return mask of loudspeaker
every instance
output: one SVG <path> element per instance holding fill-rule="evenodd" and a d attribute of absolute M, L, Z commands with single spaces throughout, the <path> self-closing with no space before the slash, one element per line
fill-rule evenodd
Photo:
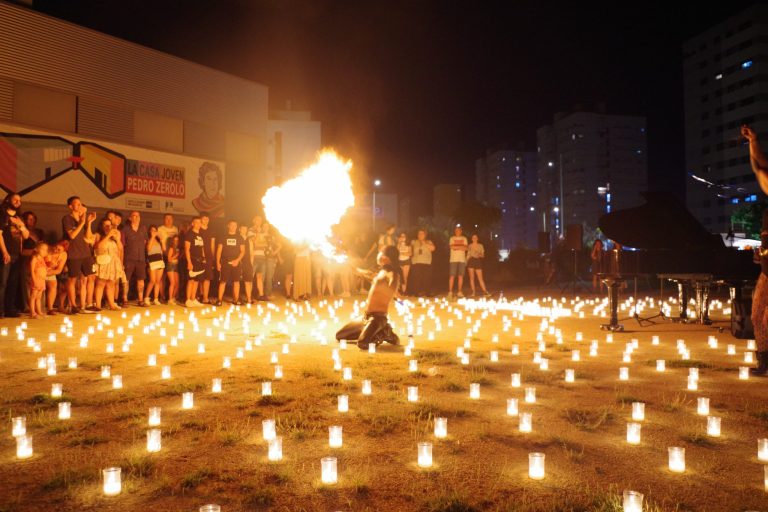
<path fill-rule="evenodd" d="M 547 231 L 540 231 L 537 238 L 538 244 L 538 249 L 539 253 L 550 253 L 550 233 Z"/>
<path fill-rule="evenodd" d="M 583 228 L 581 224 L 570 224 L 566 225 L 565 238 L 565 247 L 570 250 L 581 251 L 583 247 Z"/>

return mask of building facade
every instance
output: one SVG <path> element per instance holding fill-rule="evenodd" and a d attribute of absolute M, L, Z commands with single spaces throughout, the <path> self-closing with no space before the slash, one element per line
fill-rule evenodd
<path fill-rule="evenodd" d="M 477 159 L 475 169 L 475 188 L 477 202 L 496 208 L 501 212 L 501 220 L 498 227 L 492 234 L 500 250 L 510 250 L 520 247 L 534 248 L 537 244 L 537 231 L 541 229 L 537 209 L 537 156 L 535 152 L 506 150 L 487 151 L 486 157 Z"/>
<path fill-rule="evenodd" d="M 566 225 L 581 224 L 587 232 L 596 228 L 599 217 L 606 212 L 637 206 L 643 202 L 639 193 L 647 189 L 647 150 L 645 118 L 607 114 L 602 112 L 573 112 L 555 114 L 553 124 L 542 127 L 537 131 L 538 203 L 539 225 L 549 232 L 552 240 L 564 236 Z"/>
<path fill-rule="evenodd" d="M 768 5 L 756 4 L 689 40 L 683 45 L 686 169 L 686 198 L 688 207 L 709 231 L 725 233 L 732 227 L 739 232 L 740 226 L 731 226 L 731 216 L 734 210 L 745 203 L 755 202 L 761 197 L 749 161 L 748 150 L 738 136 L 741 124 L 750 124 L 764 141 L 768 138 L 768 30 Z"/>

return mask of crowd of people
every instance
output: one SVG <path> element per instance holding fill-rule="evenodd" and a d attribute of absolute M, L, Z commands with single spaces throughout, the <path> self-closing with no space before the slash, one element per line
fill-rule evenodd
<path fill-rule="evenodd" d="M 165 214 L 162 226 L 146 225 L 138 211 L 130 211 L 125 219 L 121 212 L 111 210 L 100 216 L 90 211 L 77 195 L 67 199 L 67 211 L 61 221 L 61 236 L 53 243 L 47 243 L 33 211 L 22 211 L 20 194 L 9 193 L 0 205 L 0 317 L 17 317 L 26 311 L 33 319 L 44 315 L 90 313 L 106 310 L 119 310 L 130 306 L 147 307 L 164 304 L 199 307 L 205 304 L 222 305 L 226 292 L 234 305 L 273 299 L 276 284 L 282 283 L 281 292 L 288 298 L 304 300 L 314 296 L 347 297 L 366 290 L 368 284 L 353 269 L 366 266 L 371 254 L 388 246 L 395 247 L 402 276 L 397 287 L 398 296 L 431 296 L 433 254 L 437 247 L 422 229 L 412 241 L 402 232 L 395 236 L 395 226 L 390 226 L 366 253 L 359 234 L 349 246 L 339 241 L 337 251 L 348 258 L 340 262 L 306 246 L 293 244 L 281 236 L 259 215 L 254 216 L 249 226 L 230 219 L 222 228 L 212 226 L 210 215 L 204 213 L 177 227 L 173 214 Z M 482 293 L 487 294 L 482 272 L 485 253 L 475 234 L 469 243 L 458 227 L 450 241 L 449 297 L 454 293 L 454 281 L 457 277 L 456 297 L 463 297 L 463 276 L 468 270 L 472 296 L 476 291 L 476 280 Z"/>

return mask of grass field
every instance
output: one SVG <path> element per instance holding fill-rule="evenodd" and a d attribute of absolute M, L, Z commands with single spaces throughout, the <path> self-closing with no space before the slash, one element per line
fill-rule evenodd
<path fill-rule="evenodd" d="M 355 314 L 354 301 L 300 304 L 279 302 L 267 307 L 194 311 L 194 321 L 182 308 L 131 308 L 122 314 L 72 316 L 69 338 L 63 316 L 28 321 L 21 340 L 16 329 L 23 319 L 0 323 L 8 332 L 0 337 L 0 511 L 197 511 L 202 504 L 219 503 L 224 511 L 472 511 L 622 511 L 622 490 L 631 489 L 644 493 L 647 511 L 717 511 L 768 510 L 763 466 L 757 459 L 757 439 L 768 436 L 768 379 L 738 380 L 748 343 L 704 326 L 666 323 L 643 328 L 626 319 L 627 333 L 615 333 L 611 343 L 599 328 L 602 302 L 562 302 L 546 326 L 541 323 L 553 303 L 544 297 L 537 302 L 482 303 L 414 302 L 390 315 L 405 346 L 409 327 L 414 332 L 412 356 L 404 356 L 404 347 L 380 346 L 375 354 L 360 351 L 352 344 L 341 350 L 333 336 L 336 329 Z M 31 459 L 18 460 L 10 420 L 24 415 L 35 447 Z M 153 454 L 145 450 L 149 407 L 162 407 L 162 450 Z M 269 463 L 261 426 L 264 419 L 275 419 L 277 434 L 283 438 L 283 461 Z M 122 493 L 116 497 L 103 497 L 101 470 L 112 465 L 122 468 Z M 625 442 L 633 401 L 646 403 L 639 446 Z M 697 397 L 710 397 L 711 415 L 722 417 L 722 436 L 707 436 L 707 418 L 697 414 Z M 519 433 L 519 417 L 507 415 L 507 398 L 519 398 L 519 411 L 532 413 L 533 432 Z M 338 458 L 338 484 L 322 485 L 319 460 L 329 455 Z M 546 453 L 546 477 L 539 481 L 528 478 L 528 453 Z M 667 468 L 669 446 L 686 447 L 686 471 L 680 475 Z M 417 442 L 432 441 L 434 466 L 425 470 L 417 465 Z M 544 372 L 532 361 L 540 332 L 550 368 Z M 328 427 L 343 426 L 343 448 L 329 448 Z M 448 418 L 448 438 L 436 440 L 433 431 L 436 417 Z M 38 358 L 55 354 L 57 375 L 38 369 Z M 123 378 L 123 389 L 112 389 L 112 379 L 100 377 L 102 365 Z M 334 368 L 333 349 L 353 374 L 349 382 Z M 58 420 L 58 401 L 72 402 L 72 419 Z M 689 368 L 699 368 L 698 391 L 687 390 Z M 194 408 L 182 410 L 182 392 L 194 391 Z M 349 413 L 337 412 L 337 398 L 349 395 Z M 638 340 L 629 363 L 621 360 L 630 340 Z M 418 386 L 419 402 L 407 402 L 407 386 Z M 63 397 L 51 398 L 51 383 L 63 383 Z M 455 350 L 466 343 L 469 362 L 463 365 Z M 524 402 L 526 387 L 536 387 L 536 403 Z M 480 383 L 480 399 L 469 399 L 470 383 Z M 211 393 L 212 378 L 222 378 L 222 393 Z M 361 394 L 362 379 L 371 380 L 373 395 Z M 683 339 L 691 358 L 682 360 L 677 341 Z M 274 351 L 283 370 L 283 379 L 275 379 Z M 262 396 L 262 382 L 272 382 L 272 396 Z M 521 388 L 511 387 L 511 373 L 520 373 Z M 574 383 L 564 382 L 565 369 L 575 369 Z M 629 380 L 619 381 L 619 367 L 629 368 Z M 161 366 L 170 366 L 171 379 L 161 380 Z M 665 373 L 655 371 L 658 358 L 667 361 Z M 77 357 L 78 369 L 67 369 L 69 357 Z M 708 336 L 717 336 L 718 348 L 708 347 Z M 157 366 L 147 366 L 149 354 L 156 354 Z M 727 344 L 736 345 L 736 355 L 727 355 Z M 223 357 L 231 357 L 231 368 L 222 368 Z M 417 371 L 409 372 L 410 359 L 417 360 Z M 580 350 L 580 361 L 572 361 L 572 350 Z M 499 362 L 491 362 L 490 351 L 498 351 Z M 90 327 L 86 349 L 79 345 Z M 589 356 L 595 339 L 598 355 Z M 127 335 L 134 341 L 123 351 Z"/>

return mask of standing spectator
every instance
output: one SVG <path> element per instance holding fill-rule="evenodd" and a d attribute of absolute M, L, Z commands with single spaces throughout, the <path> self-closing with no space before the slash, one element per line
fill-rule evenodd
<path fill-rule="evenodd" d="M 42 230 L 36 227 L 37 221 L 37 217 L 32 211 L 27 211 L 21 214 L 21 218 L 29 232 L 29 237 L 24 239 L 22 243 L 22 257 L 21 272 L 20 283 L 27 283 L 30 278 L 29 272 L 31 259 L 35 252 L 37 243 L 43 240 L 43 234 Z M 24 311 L 28 310 L 29 304 L 29 299 L 30 287 L 26 286 L 22 286 L 23 291 L 22 296 L 23 303 L 22 304 Z"/>
<path fill-rule="evenodd" d="M 253 264 L 254 272 L 256 280 L 257 300 L 264 300 L 264 276 L 266 269 L 266 250 L 267 246 L 266 239 L 263 229 L 263 220 L 261 216 L 257 215 L 252 218 L 252 225 L 248 230 L 248 238 L 252 244 Z"/>
<path fill-rule="evenodd" d="M 180 251 L 180 241 L 178 235 L 172 235 L 167 241 L 167 250 L 166 254 L 167 262 L 166 273 L 168 277 L 169 286 L 168 287 L 168 305 L 175 305 L 179 289 L 179 273 Z"/>
<path fill-rule="evenodd" d="M 448 298 L 452 298 L 454 280 L 457 278 L 457 297 L 463 298 L 463 277 L 465 272 L 468 243 L 466 238 L 462 234 L 462 228 L 458 225 L 454 231 L 454 235 L 449 239 L 450 252 L 449 267 L 450 265 L 449 278 L 449 287 Z"/>
<path fill-rule="evenodd" d="M 474 297 L 476 293 L 475 282 L 475 276 L 476 276 L 481 289 L 486 297 L 490 295 L 486 288 L 483 276 L 483 270 L 485 254 L 483 245 L 479 241 L 478 235 L 474 234 L 471 237 L 471 242 L 468 247 L 468 252 L 467 267 L 470 279 L 470 284 L 472 293 L 472 297 Z"/>
<path fill-rule="evenodd" d="M 179 235 L 179 230 L 177 226 L 174 225 L 174 218 L 172 214 L 166 213 L 164 216 L 163 225 L 158 227 L 158 233 L 160 241 L 162 245 L 164 261 L 166 265 L 166 275 L 169 272 L 168 267 L 167 253 L 168 249 L 168 242 L 171 237 Z M 170 295 L 166 298 L 165 291 L 165 280 L 161 278 L 160 285 L 160 295 L 165 299 L 169 299 Z M 170 282 L 170 276 L 168 276 L 169 280 Z"/>
<path fill-rule="evenodd" d="M 53 246 L 46 259 L 46 263 L 48 270 L 46 281 L 46 292 L 47 314 L 52 316 L 56 314 L 54 307 L 57 297 L 60 292 L 58 288 L 58 282 L 60 279 L 65 280 L 63 276 L 67 260 L 67 250 L 70 243 L 66 240 L 62 240 Z M 64 290 L 64 285 L 61 290 Z"/>
<path fill-rule="evenodd" d="M 19 317 L 17 304 L 23 264 L 21 257 L 23 240 L 29 237 L 29 231 L 19 216 L 19 211 L 21 207 L 21 196 L 14 193 L 9 193 L 0 205 L 0 227 L 4 241 L 6 250 L 10 258 L 3 265 L 0 277 L 0 315 L 7 317 Z"/>
<path fill-rule="evenodd" d="M 200 233 L 204 242 L 204 269 L 201 294 L 203 304 L 207 304 L 210 302 L 209 298 L 211 281 L 214 279 L 215 251 L 215 236 L 212 225 L 210 227 L 210 215 L 207 213 L 200 213 L 201 224 Z"/>
<path fill-rule="evenodd" d="M 118 257 L 119 269 L 118 276 L 115 285 L 115 295 L 120 298 L 117 301 L 117 305 L 123 308 L 129 307 L 128 302 L 129 283 L 127 282 L 124 265 L 124 244 L 125 240 L 121 230 L 125 227 L 122 223 L 122 214 L 116 211 L 109 211 L 106 216 L 110 221 L 113 229 L 117 229 L 121 236 L 121 242 L 119 245 L 119 253 Z"/>
<path fill-rule="evenodd" d="M 216 255 L 217 268 L 220 273 L 220 279 L 218 291 L 218 298 L 216 305 L 221 307 L 225 289 L 228 284 L 232 284 L 232 301 L 234 305 L 239 305 L 240 281 L 242 277 L 242 270 L 241 263 L 245 255 L 245 242 L 239 234 L 237 222 L 230 219 L 227 223 L 227 233 L 218 243 Z"/>
<path fill-rule="evenodd" d="M 147 277 L 146 272 L 146 248 L 148 237 L 145 227 L 141 225 L 141 219 L 139 211 L 133 211 L 129 214 L 127 225 L 123 228 L 122 235 L 124 247 L 124 264 L 126 276 L 126 289 L 130 287 L 131 281 L 136 278 L 137 301 L 137 305 L 143 307 L 150 306 L 144 295 L 145 281 Z"/>
<path fill-rule="evenodd" d="M 382 251 L 385 246 L 396 246 L 396 240 L 394 234 L 396 229 L 395 225 L 391 224 L 386 227 L 385 232 L 379 235 L 376 242 L 373 243 L 365 257 L 367 261 L 372 255 Z"/>
<path fill-rule="evenodd" d="M 95 212 L 88 213 L 87 209 L 78 196 L 73 196 L 66 200 L 70 213 L 62 218 L 63 235 L 69 242 L 67 258 L 68 275 L 67 284 L 67 291 L 72 315 L 81 312 L 90 312 L 86 309 L 87 287 L 88 276 L 94 273 L 91 249 L 88 240 L 93 239 L 92 224 L 96 217 Z M 78 294 L 80 298 L 80 308 L 76 299 Z"/>
<path fill-rule="evenodd" d="M 250 304 L 253 302 L 252 293 L 254 273 L 253 260 L 252 243 L 248 236 L 248 228 L 245 224 L 241 224 L 238 229 L 240 237 L 243 239 L 244 247 L 244 256 L 241 262 L 241 268 L 242 280 L 244 284 L 246 299 L 246 303 Z"/>
<path fill-rule="evenodd" d="M 400 284 L 399 294 L 405 295 L 406 293 L 409 274 L 412 262 L 412 248 L 407 239 L 406 232 L 401 232 L 398 237 L 397 246 L 399 257 L 398 263 L 399 263 L 403 276 L 402 282 Z"/>
<path fill-rule="evenodd" d="M 99 227 L 94 251 L 96 256 L 96 272 L 97 280 L 95 290 L 95 307 L 101 309 L 105 290 L 106 290 L 107 306 L 110 310 L 117 310 L 122 309 L 115 303 L 116 289 L 116 283 L 122 269 L 122 265 L 119 259 L 119 255 L 122 251 L 121 233 L 113 226 L 109 218 L 104 218 Z"/>
<path fill-rule="evenodd" d="M 201 231 L 202 222 L 200 217 L 194 217 L 191 222 L 190 229 L 186 232 L 184 240 L 184 250 L 188 276 L 186 299 L 185 305 L 189 308 L 203 306 L 197 299 L 198 284 L 203 280 L 206 267 L 205 252 L 205 243 Z"/>
<path fill-rule="evenodd" d="M 45 259 L 48 254 L 48 245 L 44 242 L 38 242 L 30 260 L 30 264 L 28 286 L 30 290 L 29 297 L 29 311 L 30 317 L 34 319 L 39 318 L 44 315 L 42 308 L 42 295 L 45 288 L 45 280 L 47 276 L 48 270 L 45 263 Z"/>
<path fill-rule="evenodd" d="M 156 226 L 152 225 L 149 228 L 149 232 L 147 244 L 147 259 L 149 266 L 149 283 L 146 292 L 146 304 L 162 305 L 159 299 L 161 285 L 165 268 L 163 244 L 161 240 Z M 154 302 L 151 297 L 153 291 L 154 293 Z"/>
<path fill-rule="evenodd" d="M 279 254 L 281 249 L 280 239 L 275 234 L 270 224 L 265 222 L 262 228 L 265 240 L 265 254 L 264 291 L 264 296 L 266 300 L 272 300 L 273 283 Z"/>
<path fill-rule="evenodd" d="M 286 298 L 290 298 L 293 284 L 295 257 L 296 257 L 293 244 L 289 240 L 282 236 L 281 249 L 279 253 L 279 261 L 283 277 L 284 290 Z"/>
<path fill-rule="evenodd" d="M 421 297 L 426 295 L 430 295 L 432 255 L 436 248 L 432 241 L 427 239 L 427 234 L 425 230 L 419 230 L 417 234 L 417 239 L 411 242 L 412 252 L 412 267 L 411 278 L 408 290 L 409 294 Z"/>

